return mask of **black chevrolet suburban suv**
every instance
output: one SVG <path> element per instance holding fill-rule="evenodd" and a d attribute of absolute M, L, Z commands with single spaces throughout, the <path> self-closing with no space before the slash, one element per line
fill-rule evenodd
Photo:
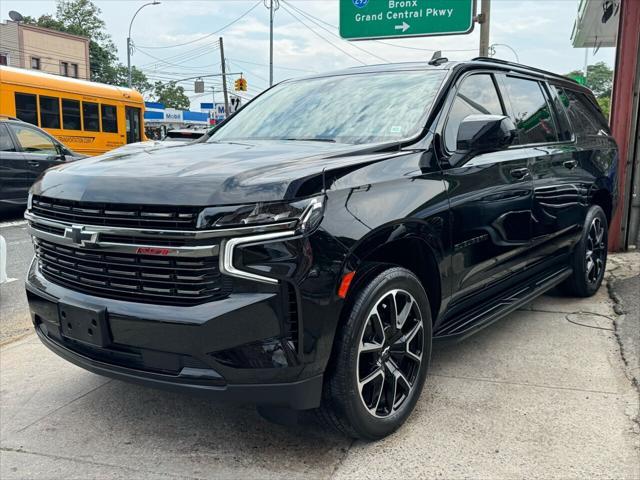
<path fill-rule="evenodd" d="M 616 207 L 617 147 L 591 91 L 559 75 L 502 61 L 480 58 L 465 62 L 436 61 L 363 67 L 282 82 L 255 98 L 198 143 L 175 149 L 143 150 L 110 158 L 96 157 L 49 169 L 33 186 L 26 215 L 36 251 L 26 285 L 34 326 L 41 341 L 59 356 L 90 371 L 128 381 L 239 402 L 252 402 L 274 419 L 299 410 L 316 410 L 320 418 L 349 436 L 376 440 L 396 430 L 412 412 L 423 387 L 434 341 L 461 340 L 557 285 L 571 296 L 589 297 L 600 287 L 606 266 L 608 224 Z"/>

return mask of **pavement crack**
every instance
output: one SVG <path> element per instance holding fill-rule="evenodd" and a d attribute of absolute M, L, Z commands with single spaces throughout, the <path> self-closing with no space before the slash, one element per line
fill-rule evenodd
<path fill-rule="evenodd" d="M 619 267 L 617 267 L 610 272 L 606 285 L 609 296 L 614 301 L 614 311 L 617 316 L 613 320 L 613 334 L 617 344 L 621 359 L 624 365 L 623 372 L 626 377 L 634 388 L 640 400 L 640 384 L 637 378 L 631 374 L 630 369 L 631 365 L 626 357 L 624 344 L 621 338 L 620 331 L 620 318 L 627 314 L 623 306 L 622 300 L 615 290 L 613 285 L 617 278 L 614 272 Z M 640 412 L 636 411 L 635 416 L 628 415 L 637 428 L 640 428 Z"/>
<path fill-rule="evenodd" d="M 95 387 L 81 395 L 72 399 L 59 407 L 49 412 L 42 416 L 25 426 L 18 430 L 17 429 L 17 433 L 20 433 L 34 425 L 42 420 L 47 417 L 55 413 L 73 403 L 83 398 L 113 381 L 110 379 L 105 382 Z"/>
<path fill-rule="evenodd" d="M 613 395 L 619 395 L 618 392 L 599 390 L 585 389 L 574 387 L 568 387 L 549 385 L 538 384 L 523 382 L 518 382 L 485 378 L 452 375 L 436 374 L 430 374 L 430 376 L 447 378 L 468 380 L 491 383 L 521 386 L 550 389 L 555 390 L 574 391 L 578 392 L 602 394 Z"/>
<path fill-rule="evenodd" d="M 344 454 L 340 457 L 329 476 L 329 478 L 333 478 L 338 470 L 342 465 L 346 459 L 349 453 L 349 452 L 357 440 L 356 439 L 352 439 L 349 444 L 344 450 Z"/>
<path fill-rule="evenodd" d="M 0 452 L 7 452 L 16 453 L 39 456 L 55 460 L 65 460 L 78 463 L 96 466 L 121 469 L 139 473 L 165 476 L 169 478 L 173 478 L 197 480 L 203 480 L 203 477 L 197 477 L 181 475 L 177 475 L 145 469 L 131 467 L 120 464 L 114 464 L 65 456 L 55 454 L 31 451 L 20 448 L 0 447 Z M 144 476 L 139 478 L 145 478 Z"/>

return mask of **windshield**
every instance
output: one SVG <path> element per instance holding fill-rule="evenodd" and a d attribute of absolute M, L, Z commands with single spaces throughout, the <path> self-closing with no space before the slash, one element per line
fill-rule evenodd
<path fill-rule="evenodd" d="M 337 76 L 285 82 L 271 89 L 246 106 L 212 135 L 208 142 L 248 140 L 296 140 L 325 141 L 352 144 L 362 144 L 382 142 L 411 137 L 419 133 L 424 126 L 426 114 L 445 76 L 445 71 L 409 71 Z"/>

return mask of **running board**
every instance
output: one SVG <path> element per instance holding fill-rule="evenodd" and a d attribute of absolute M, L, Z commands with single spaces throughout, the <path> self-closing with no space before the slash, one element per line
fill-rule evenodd
<path fill-rule="evenodd" d="M 434 333 L 433 342 L 442 342 L 459 341 L 477 332 L 531 301 L 540 295 L 562 282 L 572 274 L 572 268 L 564 267 L 550 273 L 546 272 L 515 288 L 503 293 L 499 300 L 487 302 L 479 307 L 448 321 Z"/>

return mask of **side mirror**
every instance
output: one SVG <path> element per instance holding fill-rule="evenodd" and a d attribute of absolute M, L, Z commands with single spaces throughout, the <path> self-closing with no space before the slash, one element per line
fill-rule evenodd
<path fill-rule="evenodd" d="M 457 153 L 465 155 L 475 155 L 504 149 L 512 144 L 516 134 L 516 127 L 513 122 L 509 117 L 501 115 L 494 115 L 476 114 L 465 117 L 459 126 L 457 138 Z"/>

